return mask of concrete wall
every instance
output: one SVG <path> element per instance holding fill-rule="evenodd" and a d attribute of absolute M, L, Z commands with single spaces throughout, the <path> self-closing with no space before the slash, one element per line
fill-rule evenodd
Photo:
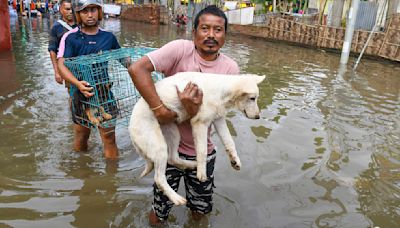
<path fill-rule="evenodd" d="M 160 6 L 158 5 L 147 4 L 145 5 L 123 5 L 122 7 L 121 18 L 130 20 L 134 21 L 143 22 L 154 24 L 160 24 Z"/>

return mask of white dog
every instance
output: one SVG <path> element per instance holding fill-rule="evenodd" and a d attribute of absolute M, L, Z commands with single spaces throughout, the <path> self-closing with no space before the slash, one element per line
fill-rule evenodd
<path fill-rule="evenodd" d="M 225 121 L 225 115 L 228 110 L 232 108 L 236 108 L 244 113 L 248 118 L 255 119 L 259 119 L 259 109 L 257 105 L 257 99 L 259 95 L 259 90 L 257 85 L 263 81 L 266 76 L 246 75 L 226 75 L 192 72 L 183 72 L 164 79 L 156 83 L 156 90 L 164 105 L 171 110 L 176 112 L 178 116 L 176 122 L 180 123 L 189 119 L 189 116 L 179 100 L 176 88 L 181 92 L 189 82 L 195 83 L 203 92 L 203 102 L 198 112 L 194 117 L 190 119 L 196 150 L 196 161 L 189 161 L 179 158 L 177 150 L 179 145 L 180 137 L 176 123 L 160 125 L 145 100 L 141 98 L 134 107 L 130 120 L 129 131 L 133 144 L 137 151 L 147 162 L 145 169 L 142 173 L 140 177 L 146 176 L 155 166 L 155 183 L 175 205 L 182 205 L 186 203 L 186 199 L 179 195 L 168 185 L 165 174 L 167 162 L 183 169 L 187 168 L 192 169 L 197 168 L 197 178 L 201 181 L 207 180 L 206 171 L 207 147 L 207 131 L 212 122 L 225 147 L 233 168 L 239 171 L 241 163 L 236 151 L 234 142 Z"/>

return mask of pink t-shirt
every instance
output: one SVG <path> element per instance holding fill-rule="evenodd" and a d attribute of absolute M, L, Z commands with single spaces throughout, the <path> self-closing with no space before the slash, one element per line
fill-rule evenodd
<path fill-rule="evenodd" d="M 168 43 L 162 47 L 146 55 L 150 58 L 150 59 L 156 71 L 161 72 L 166 76 L 171 76 L 179 72 L 198 72 L 222 74 L 239 74 L 239 67 L 235 61 L 221 53 L 215 61 L 206 61 L 200 57 L 195 48 L 193 41 L 187 40 L 176 40 Z M 192 130 L 189 122 L 185 122 L 178 126 L 181 138 L 179 148 L 179 152 L 192 156 L 196 156 L 195 148 L 192 134 Z M 210 127 L 208 130 L 208 153 L 211 153 L 214 148 L 214 146 L 210 138 Z"/>

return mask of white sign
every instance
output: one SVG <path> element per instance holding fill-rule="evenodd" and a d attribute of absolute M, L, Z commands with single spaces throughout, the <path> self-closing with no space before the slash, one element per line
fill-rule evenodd
<path fill-rule="evenodd" d="M 225 6 L 228 10 L 232 10 L 236 9 L 237 3 L 237 1 L 225 1 L 225 3 L 224 8 Z"/>
<path fill-rule="evenodd" d="M 104 13 L 107 14 L 121 15 L 120 14 L 121 10 L 121 6 L 119 5 L 105 4 L 103 5 L 104 9 Z"/>
<path fill-rule="evenodd" d="M 226 15 L 229 23 L 232 24 L 237 24 L 244 25 L 251 24 L 253 23 L 254 11 L 254 7 L 248 7 L 246 8 L 238 9 L 225 12 Z"/>

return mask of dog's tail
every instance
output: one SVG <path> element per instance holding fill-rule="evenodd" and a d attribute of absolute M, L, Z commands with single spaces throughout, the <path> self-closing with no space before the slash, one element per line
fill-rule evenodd
<path fill-rule="evenodd" d="M 140 178 L 142 178 L 152 171 L 154 167 L 154 163 L 151 161 L 146 159 L 146 163 L 145 168 L 142 172 L 140 176 Z"/>

